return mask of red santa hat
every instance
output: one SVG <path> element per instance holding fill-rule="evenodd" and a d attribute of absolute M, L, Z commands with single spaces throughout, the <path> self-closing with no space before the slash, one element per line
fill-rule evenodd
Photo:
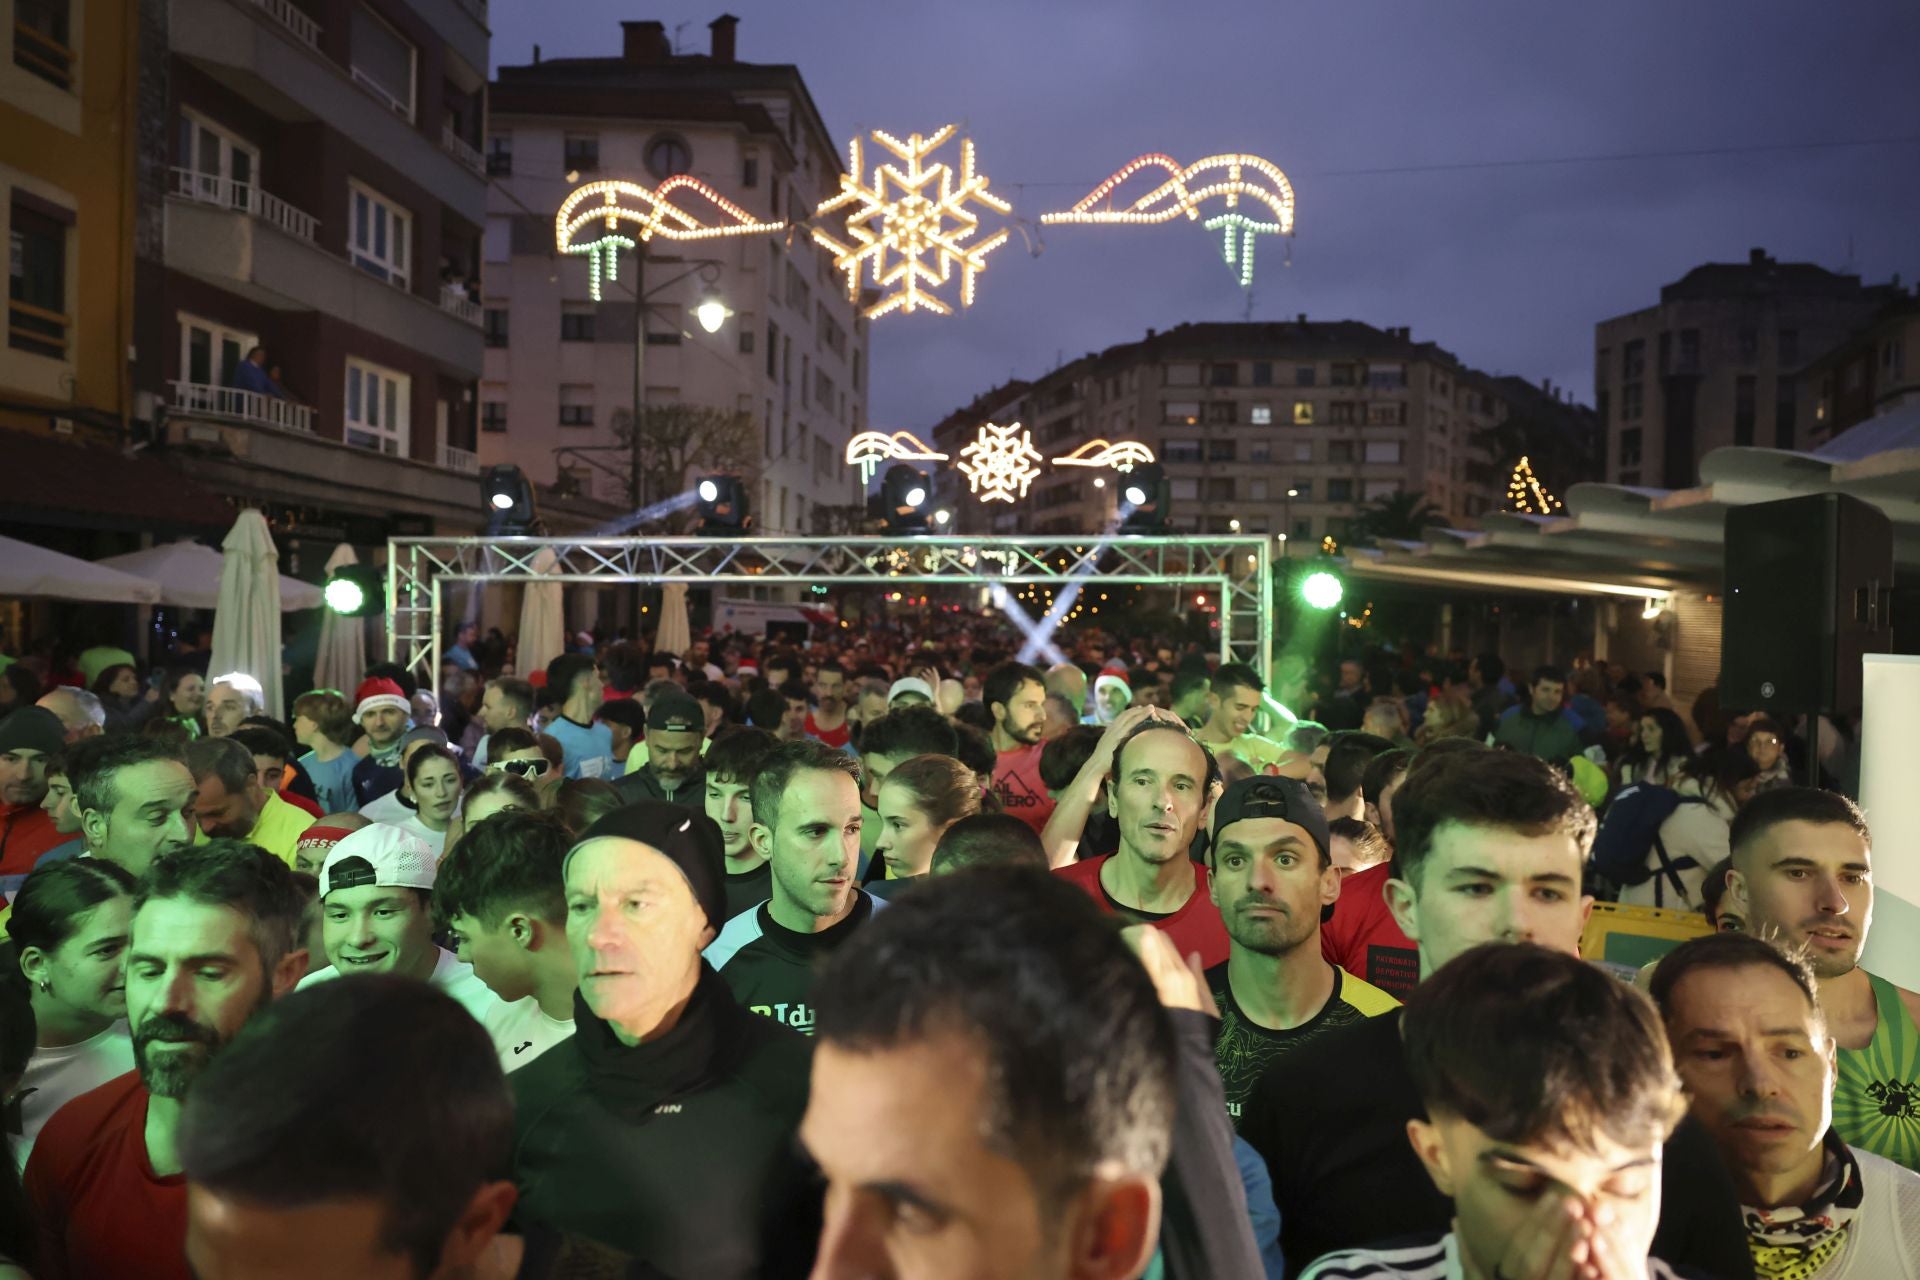
<path fill-rule="evenodd" d="M 410 703 L 400 686 L 390 678 L 368 678 L 356 689 L 354 721 L 357 725 L 367 711 L 382 707 L 393 707 L 407 713 L 411 711 Z"/>

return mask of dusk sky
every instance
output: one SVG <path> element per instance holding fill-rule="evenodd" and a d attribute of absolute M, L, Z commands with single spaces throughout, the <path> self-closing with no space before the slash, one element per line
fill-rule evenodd
<path fill-rule="evenodd" d="M 928 132 L 953 121 L 977 142 L 980 169 L 1045 245 L 1032 257 L 1020 233 L 991 257 L 970 312 L 886 316 L 873 324 L 870 424 L 923 429 L 990 386 L 1183 321 L 1244 319 L 1248 299 L 1219 255 L 1217 236 L 1185 222 L 1142 227 L 1037 227 L 1040 213 L 1067 207 L 1136 154 L 1161 151 L 1184 163 L 1229 150 L 1265 155 L 1289 174 L 1298 202 L 1290 268 L 1280 239 L 1260 238 L 1253 318 L 1353 319 L 1411 330 L 1486 371 L 1552 379 L 1590 404 L 1594 322 L 1657 302 L 1658 288 L 1703 261 L 1744 261 L 1750 247 L 1879 280 L 1920 277 L 1919 7 L 1905 0 L 1628 0 L 1581 6 L 1513 0 L 1320 0 L 1314 3 L 976 0 L 972 3 L 732 0 L 742 61 L 797 64 L 843 153 L 855 131 Z M 621 19 L 662 19 L 686 53 L 707 50 L 707 23 L 724 8 L 578 0 L 560 6 L 493 0 L 494 62 L 527 63 L 536 39 L 547 57 L 617 54 Z"/>

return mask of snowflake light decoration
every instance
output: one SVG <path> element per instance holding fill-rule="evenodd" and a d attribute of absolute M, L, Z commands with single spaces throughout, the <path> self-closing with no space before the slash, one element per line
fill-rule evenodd
<path fill-rule="evenodd" d="M 1030 434 L 1017 421 L 1005 426 L 986 421 L 981 427 L 974 441 L 960 451 L 958 469 L 968 478 L 972 492 L 983 502 L 998 501 L 1013 502 L 1016 496 L 1024 498 L 1032 481 L 1040 475 L 1038 465 L 1044 459 L 1033 447 Z"/>
<path fill-rule="evenodd" d="M 835 267 L 845 273 L 849 298 L 858 299 L 861 268 L 870 263 L 872 284 L 891 291 L 864 312 L 870 319 L 898 310 L 910 313 L 921 308 L 950 316 L 953 308 L 930 290 L 946 285 L 957 267 L 961 274 L 961 306 L 972 306 L 976 275 L 984 269 L 986 256 L 1009 238 L 1004 228 L 977 242 L 966 243 L 982 229 L 973 204 L 1007 215 L 1012 206 L 989 191 L 987 177 L 975 173 L 972 140 L 961 139 L 959 172 L 945 163 L 925 164 L 925 159 L 952 138 L 958 126 L 948 125 L 930 136 L 912 134 L 905 142 L 883 131 L 874 131 L 871 138 L 901 161 L 875 164 L 871 185 L 862 185 L 861 139 L 851 141 L 849 171 L 841 177 L 841 193 L 817 206 L 821 217 L 851 207 L 845 219 L 846 242 L 818 226 L 811 233 L 815 242 L 833 253 Z"/>

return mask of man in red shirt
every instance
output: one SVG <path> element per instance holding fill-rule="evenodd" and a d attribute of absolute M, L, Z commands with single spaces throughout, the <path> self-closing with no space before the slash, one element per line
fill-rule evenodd
<path fill-rule="evenodd" d="M 65 749 L 65 729 L 55 713 L 35 705 L 17 709 L 0 722 L 0 876 L 17 876 L 27 874 L 43 853 L 68 839 L 59 832 L 51 814 L 41 807 L 47 791 L 45 765 L 47 757 Z"/>
<path fill-rule="evenodd" d="M 805 717 L 804 734 L 837 749 L 846 749 L 852 735 L 847 720 L 847 676 L 844 668 L 836 662 L 825 662 L 817 669 L 813 685 L 816 708 Z"/>
<path fill-rule="evenodd" d="M 73 1099 L 50 1118 L 35 1145 L 24 1178 L 38 1233 L 37 1276 L 50 1277 L 140 1276 L 149 1280 L 191 1279 L 185 1256 L 186 1186 L 174 1145 L 183 1101 L 194 1080 L 255 1011 L 292 988 L 307 964 L 297 931 L 304 903 L 285 862 L 239 840 L 218 839 L 162 855 L 151 865 L 136 902 L 127 957 L 126 996 L 137 1070 Z"/>
<path fill-rule="evenodd" d="M 994 721 L 991 737 L 997 756 L 992 785 L 1004 811 L 1022 819 L 1038 833 L 1043 832 L 1056 804 L 1041 778 L 1039 767 L 1045 721 L 1045 677 L 1038 668 L 1014 660 L 998 665 L 987 674 L 981 697 Z"/>
<path fill-rule="evenodd" d="M 1168 934 L 1183 956 L 1198 952 L 1206 969 L 1227 961 L 1231 945 L 1218 909 L 1211 899 L 1207 868 L 1193 861 L 1189 849 L 1222 785 L 1218 763 L 1179 722 L 1145 718 L 1118 744 L 1107 786 L 1107 808 L 1120 829 L 1117 853 L 1066 865 L 1054 873 L 1081 886 L 1107 912 L 1156 927 Z"/>

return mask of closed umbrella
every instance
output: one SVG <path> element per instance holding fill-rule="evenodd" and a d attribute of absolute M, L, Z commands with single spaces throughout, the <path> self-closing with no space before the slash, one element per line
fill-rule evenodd
<path fill-rule="evenodd" d="M 160 590 L 159 603 L 180 608 L 217 609 L 224 561 L 222 554 L 198 542 L 180 541 L 103 559 L 97 563 L 135 575 L 155 584 Z M 318 608 L 323 602 L 322 589 L 297 579 L 285 577 L 279 579 L 280 609 L 286 611 Z"/>
<path fill-rule="evenodd" d="M 18 540 L 0 536 L 0 598 L 45 598 L 78 601 L 153 605 L 160 602 L 160 589 L 145 579 Z"/>
<path fill-rule="evenodd" d="M 677 656 L 684 653 L 691 645 L 691 633 L 687 603 L 688 584 L 676 583 L 664 584 L 662 592 L 662 610 L 654 647 L 656 651 Z"/>
<path fill-rule="evenodd" d="M 316 686 L 342 691 L 350 699 L 363 679 L 366 665 L 365 621 L 363 617 L 344 616 L 329 610 L 322 617 L 315 668 Z M 342 542 L 335 548 L 325 566 L 329 577 L 342 567 L 357 564 L 357 557 L 351 545 Z"/>
<path fill-rule="evenodd" d="M 564 651 L 564 618 L 562 588 L 558 581 L 546 582 L 529 580 L 524 589 L 515 664 L 522 677 L 543 669 Z M 551 549 L 542 549 L 534 559 L 532 569 L 536 574 L 557 573 L 557 557 Z"/>
<path fill-rule="evenodd" d="M 239 670 L 254 677 L 262 687 L 267 715 L 282 717 L 281 630 L 280 584 L 276 552 L 264 516 L 256 509 L 243 510 L 223 541 L 224 558 L 215 616 L 209 672 L 211 677 Z"/>

